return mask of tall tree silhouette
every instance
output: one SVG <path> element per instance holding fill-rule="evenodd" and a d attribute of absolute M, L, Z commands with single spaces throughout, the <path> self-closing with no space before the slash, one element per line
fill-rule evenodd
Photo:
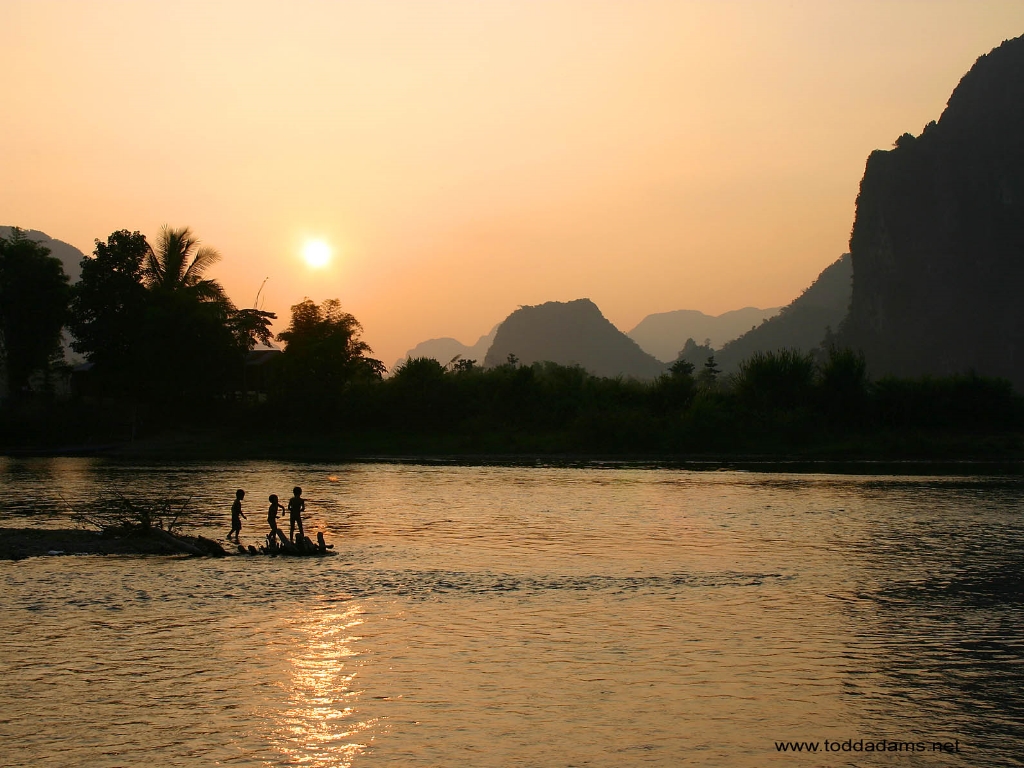
<path fill-rule="evenodd" d="M 70 329 L 74 338 L 71 346 L 92 362 L 96 386 L 109 395 L 138 395 L 148 377 L 143 360 L 143 354 L 146 344 L 148 293 L 142 282 L 145 261 L 151 251 L 145 236 L 138 232 L 119 230 L 109 235 L 106 242 L 96 240 L 93 256 L 84 258 L 81 263 L 81 279 L 72 289 Z"/>
<path fill-rule="evenodd" d="M 342 310 L 340 302 L 333 298 L 319 305 L 308 299 L 291 307 L 291 323 L 285 331 L 278 334 L 277 338 L 287 343 L 280 365 L 280 383 L 287 396 L 293 398 L 329 398 L 338 396 L 347 385 L 355 381 L 380 380 L 385 370 L 383 363 L 368 356 L 373 350 L 361 337 L 362 327 L 353 315 Z"/>

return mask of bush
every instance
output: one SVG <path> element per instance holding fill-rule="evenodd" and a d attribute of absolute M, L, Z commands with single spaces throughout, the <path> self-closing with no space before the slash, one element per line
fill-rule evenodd
<path fill-rule="evenodd" d="M 758 352 L 742 363 L 735 384 L 735 394 L 743 405 L 758 411 L 785 410 L 807 405 L 813 395 L 815 368 L 812 356 L 794 350 L 784 349 L 773 352 Z"/>

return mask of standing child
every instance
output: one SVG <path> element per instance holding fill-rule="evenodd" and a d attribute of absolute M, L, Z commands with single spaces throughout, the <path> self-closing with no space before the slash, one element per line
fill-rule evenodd
<path fill-rule="evenodd" d="M 229 541 L 234 533 L 236 543 L 239 543 L 239 538 L 241 527 L 241 519 L 246 517 L 242 511 L 242 507 L 241 503 L 245 495 L 245 491 L 239 488 L 236 492 L 236 497 L 231 508 L 231 529 L 227 537 Z"/>
<path fill-rule="evenodd" d="M 294 536 L 295 528 L 298 527 L 300 543 L 304 541 L 304 533 L 301 515 L 305 508 L 305 501 L 301 498 L 302 490 L 301 486 L 293 489 L 293 497 L 289 500 L 288 507 L 290 515 L 290 528 L 289 539 L 294 542 Z"/>
<path fill-rule="evenodd" d="M 276 520 L 279 514 L 279 510 L 284 510 L 283 506 L 279 504 L 279 500 L 277 494 L 271 494 L 269 497 L 270 505 L 267 519 L 270 529 L 270 533 L 269 537 L 270 541 L 276 541 L 278 532 L 278 529 Z"/>

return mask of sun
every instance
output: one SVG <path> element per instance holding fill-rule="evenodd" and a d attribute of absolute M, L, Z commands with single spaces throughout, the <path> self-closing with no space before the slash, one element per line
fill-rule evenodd
<path fill-rule="evenodd" d="M 302 251 L 303 258 L 311 268 L 321 268 L 325 266 L 329 263 L 332 253 L 331 247 L 324 240 L 309 240 L 304 245 Z"/>

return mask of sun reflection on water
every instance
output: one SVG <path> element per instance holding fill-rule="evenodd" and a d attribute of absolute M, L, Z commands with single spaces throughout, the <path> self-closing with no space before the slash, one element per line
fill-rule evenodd
<path fill-rule="evenodd" d="M 353 647 L 362 638 L 353 633 L 363 623 L 361 606 L 353 604 L 343 611 L 321 610 L 306 615 L 296 630 L 304 638 L 291 658 L 286 682 L 288 706 L 281 711 L 276 723 L 274 745 L 289 765 L 328 766 L 335 768 L 350 768 L 354 760 L 373 744 L 379 718 L 360 719 L 357 703 L 362 692 L 357 685 L 360 652 Z"/>

